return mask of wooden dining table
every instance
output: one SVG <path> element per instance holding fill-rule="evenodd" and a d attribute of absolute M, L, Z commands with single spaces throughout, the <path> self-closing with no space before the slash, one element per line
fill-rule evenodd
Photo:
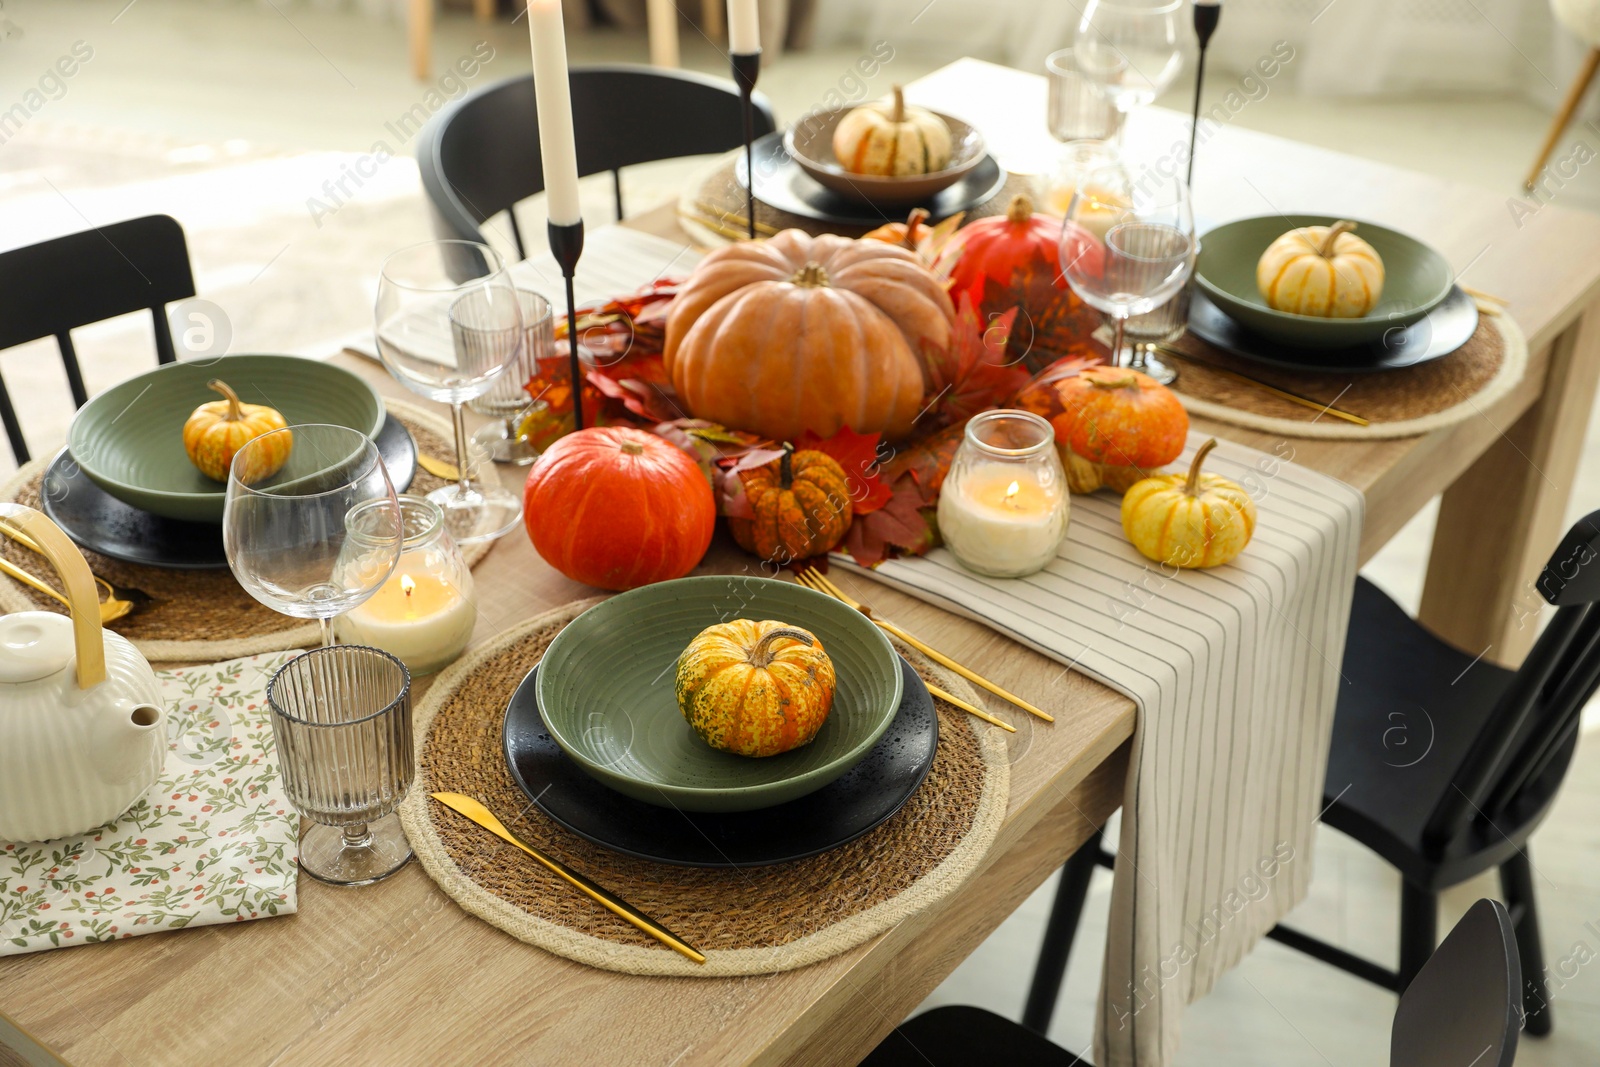
<path fill-rule="evenodd" d="M 990 704 L 1013 722 L 1010 804 L 1004 825 L 978 872 L 959 890 L 864 945 L 809 967 L 767 976 L 720 979 L 635 977 L 594 969 L 523 944 L 459 909 L 415 863 L 380 884 L 350 891 L 301 878 L 297 915 L 0 959 L 0 1063 L 463 1064 L 853 1064 L 898 1023 L 1075 850 L 1120 804 L 1136 709 L 1128 698 L 968 620 L 874 585 L 873 606 L 942 650 L 1055 715 L 1050 725 Z M 1468 284 L 1501 297 L 1528 338 L 1531 358 L 1525 380 L 1508 395 L 1454 426 L 1417 438 L 1365 441 L 1288 439 L 1295 460 L 1359 488 L 1368 498 L 1360 559 L 1369 558 L 1434 497 L 1443 494 L 1422 603 L 1423 622 L 1471 654 L 1514 665 L 1534 636 L 1534 578 L 1560 533 L 1600 369 L 1600 218 L 1546 204 L 1519 219 L 1506 206 L 1513 193 L 1466 186 L 1227 125 L 1207 139 L 1196 169 L 1195 198 L 1203 221 L 1308 210 L 1395 225 L 1440 249 Z M 1023 170 L 1046 149 L 1043 78 L 965 59 L 909 85 L 909 98 L 974 122 L 1003 164 Z M 498 544 L 478 569 L 480 642 L 527 618 L 595 592 L 557 575 L 517 532 Z M 1128 151 L 1158 154 L 1188 137 L 1184 117 L 1150 108 L 1129 123 Z M 1286 439 L 1196 419 L 1198 429 L 1271 452 Z M 701 570 L 735 572 L 753 562 L 719 539 Z M 337 357 L 395 398 L 407 395 L 370 362 L 348 353 Z M 682 237 L 670 206 L 627 223 L 661 235 Z M 515 488 L 524 472 L 506 468 L 503 481 Z"/>

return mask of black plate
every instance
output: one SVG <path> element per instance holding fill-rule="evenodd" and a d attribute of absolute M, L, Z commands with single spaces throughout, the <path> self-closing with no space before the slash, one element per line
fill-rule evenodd
<path fill-rule="evenodd" d="M 822 789 L 788 803 L 756 811 L 733 813 L 689 813 L 642 803 L 615 792 L 589 776 L 564 754 L 547 732 L 539 714 L 535 689 L 537 668 L 523 680 L 509 702 L 503 730 L 503 744 L 511 776 L 533 803 L 558 824 L 594 843 L 631 856 L 672 865 L 709 868 L 756 867 L 800 859 L 840 847 L 875 828 L 896 813 L 923 782 L 937 753 L 938 717 L 928 689 L 907 662 L 900 659 L 904 683 L 901 705 L 885 734 L 864 761 Z"/>
<path fill-rule="evenodd" d="M 1295 347 L 1254 334 L 1215 306 L 1198 287 L 1193 288 L 1188 329 L 1201 339 L 1244 358 L 1281 368 L 1338 373 L 1382 371 L 1408 367 L 1442 358 L 1461 348 L 1475 333 L 1478 323 L 1477 303 L 1458 286 L 1453 286 L 1448 296 L 1434 311 L 1411 325 L 1390 330 L 1382 339 L 1368 344 L 1339 349 L 1316 349 Z"/>
<path fill-rule="evenodd" d="M 223 569 L 227 567 L 220 524 L 171 519 L 146 512 L 116 498 L 88 478 L 63 447 L 48 466 L 41 485 L 43 511 L 81 547 L 124 562 L 173 569 Z M 409 487 L 416 473 L 416 445 L 404 424 L 388 414 L 375 440 L 397 492 Z"/>
<path fill-rule="evenodd" d="M 822 222 L 855 226 L 874 227 L 892 219 L 901 221 L 912 204 L 887 212 L 865 203 L 849 200 L 817 183 L 786 153 L 781 130 L 758 139 L 753 146 L 757 174 L 756 195 L 761 202 L 781 211 Z M 983 203 L 999 193 L 1008 177 L 992 156 L 987 156 L 961 179 L 922 204 L 936 221 Z M 741 187 L 748 188 L 748 170 L 742 155 L 735 165 L 735 180 Z"/>

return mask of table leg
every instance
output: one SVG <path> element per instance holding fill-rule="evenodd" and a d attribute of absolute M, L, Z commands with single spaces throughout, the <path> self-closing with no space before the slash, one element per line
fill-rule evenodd
<path fill-rule="evenodd" d="M 497 0 L 474 0 L 474 8 L 475 18 L 481 22 L 493 22 L 496 12 Z"/>
<path fill-rule="evenodd" d="M 1539 400 L 1502 434 L 1444 493 L 1431 551 L 1419 617 L 1432 631 L 1466 652 L 1506 666 L 1517 666 L 1536 638 L 1542 600 L 1533 584 L 1566 527 L 1566 511 L 1600 375 L 1600 305 L 1590 307 L 1552 343 L 1546 380 Z"/>
<path fill-rule="evenodd" d="M 411 0 L 409 7 L 408 28 L 411 64 L 414 77 L 420 81 L 426 81 L 431 73 L 431 35 L 433 19 L 433 0 Z"/>

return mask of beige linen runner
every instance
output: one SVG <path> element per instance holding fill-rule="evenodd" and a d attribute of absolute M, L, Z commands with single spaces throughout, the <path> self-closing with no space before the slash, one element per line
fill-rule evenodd
<path fill-rule="evenodd" d="M 1223 442 L 1206 468 L 1242 483 L 1259 505 L 1253 542 L 1234 563 L 1214 570 L 1182 572 L 1147 561 L 1130 546 L 1120 528 L 1120 499 L 1106 493 L 1073 497 L 1069 533 L 1054 564 L 1026 579 L 989 579 L 968 573 L 942 548 L 921 559 L 890 561 L 868 574 L 890 585 L 985 624 L 1130 696 L 1139 707 L 1125 798 L 1095 1042 L 1095 1062 L 1105 1067 L 1154 1067 L 1174 1061 L 1182 1006 L 1206 993 L 1305 894 L 1358 554 L 1364 501 L 1357 489 L 1292 463 L 1293 444 L 1285 440 L 1270 454 Z M 1181 466 L 1204 439 L 1191 435 Z"/>

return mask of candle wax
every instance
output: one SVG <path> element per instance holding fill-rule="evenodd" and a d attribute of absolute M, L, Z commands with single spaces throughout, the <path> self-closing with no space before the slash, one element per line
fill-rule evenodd
<path fill-rule="evenodd" d="M 372 597 L 337 620 L 340 640 L 375 646 L 396 656 L 414 673 L 429 673 L 453 661 L 469 643 L 476 620 L 476 606 L 469 583 L 464 592 L 432 569 L 426 551 L 404 554 L 394 574 Z"/>
<path fill-rule="evenodd" d="M 758 0 L 727 0 L 727 15 L 730 53 L 741 55 L 749 55 L 760 51 L 760 44 L 758 24 Z"/>
<path fill-rule="evenodd" d="M 997 576 L 1019 576 L 1039 571 L 1053 559 L 1067 528 L 1069 503 L 1064 495 L 1065 485 L 1043 485 L 1033 471 L 1014 464 L 995 463 L 976 467 L 960 478 L 947 480 L 939 499 L 937 515 L 940 533 L 948 548 L 964 566 L 981 574 Z"/>
<path fill-rule="evenodd" d="M 576 151 L 561 0 L 527 0 L 527 7 L 543 173 L 550 222 L 557 225 L 572 225 L 582 221 L 579 199 Z"/>

